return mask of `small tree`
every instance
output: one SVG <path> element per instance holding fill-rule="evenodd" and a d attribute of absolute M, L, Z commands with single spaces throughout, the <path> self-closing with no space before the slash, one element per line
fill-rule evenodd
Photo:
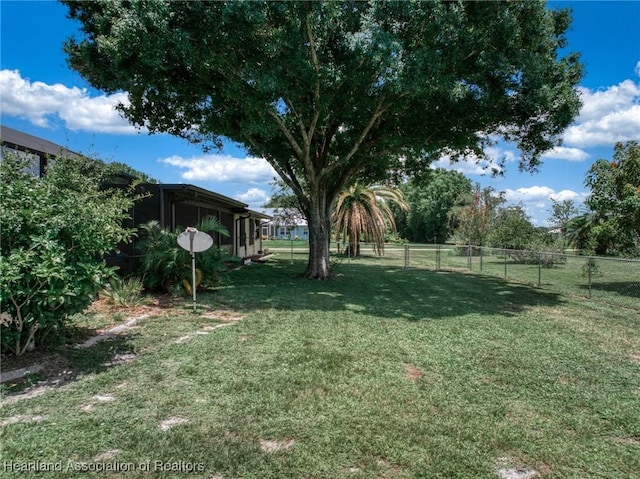
<path fill-rule="evenodd" d="M 104 169 L 86 159 L 57 158 L 43 178 L 37 178 L 24 171 L 25 161 L 7 154 L 0 164 L 0 184 L 2 237 L 0 263 L 0 308 L 2 312 L 2 350 L 21 355 L 42 335 L 63 325 L 69 316 L 85 309 L 113 272 L 102 259 L 104 255 L 115 250 L 118 244 L 129 239 L 132 233 L 122 226 L 133 203 L 124 190 L 105 190 L 101 186 L 106 177 Z"/>
<path fill-rule="evenodd" d="M 487 187 L 480 191 L 479 184 L 474 193 L 461 195 L 458 200 L 458 205 L 452 209 L 452 220 L 456 226 L 455 233 L 456 241 L 459 243 L 480 246 L 485 246 L 490 230 L 497 215 L 499 206 L 505 202 L 504 192 L 496 193 L 492 187 Z"/>
<path fill-rule="evenodd" d="M 567 200 L 559 201 L 551 198 L 552 203 L 551 210 L 550 208 L 551 216 L 549 222 L 552 228 L 558 228 L 563 236 L 566 232 L 567 226 L 570 220 L 578 215 L 579 211 L 572 200 Z"/>
<path fill-rule="evenodd" d="M 488 238 L 488 242 L 491 247 L 518 250 L 524 250 L 528 249 L 532 246 L 533 240 L 538 234 L 535 228 L 527 216 L 524 210 L 521 206 L 513 206 L 505 208 L 501 208 L 493 222 Z"/>

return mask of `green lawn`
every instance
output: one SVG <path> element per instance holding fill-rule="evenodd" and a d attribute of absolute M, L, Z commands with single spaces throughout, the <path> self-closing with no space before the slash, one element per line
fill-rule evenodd
<path fill-rule="evenodd" d="M 501 250 L 483 249 L 483 257 L 473 256 L 470 264 L 466 255 L 461 255 L 454 245 L 441 245 L 411 244 L 406 246 L 394 244 L 385 245 L 384 257 L 375 257 L 370 245 L 362 244 L 361 250 L 367 261 L 372 261 L 376 264 L 391 267 L 403 267 L 433 270 L 445 270 L 470 271 L 474 273 L 504 278 L 520 283 L 538 286 L 566 295 L 588 298 L 615 306 L 630 308 L 640 311 L 640 260 L 629 260 L 602 257 L 594 258 L 595 266 L 592 272 L 590 289 L 586 256 L 566 255 L 566 261 L 555 264 L 551 267 L 540 267 L 536 264 L 520 264 L 511 257 L 507 256 L 506 262 Z M 308 242 L 300 242 L 287 242 L 275 241 L 269 243 L 268 247 L 271 253 L 277 253 L 281 259 L 306 258 L 308 253 Z M 335 257 L 344 264 L 358 264 L 362 258 L 353 258 Z M 336 245 L 332 242 L 332 253 L 337 251 Z"/>
<path fill-rule="evenodd" d="M 1 410 L 2 462 L 60 464 L 63 472 L 9 472 L 4 465 L 1 477 L 146 477 L 147 460 L 154 477 L 223 478 L 500 478 L 499 470 L 536 471 L 541 478 L 640 478 L 640 313 L 581 300 L 491 277 L 388 266 L 375 259 L 337 263 L 337 279 L 323 282 L 300 279 L 306 261 L 281 254 L 265 264 L 253 264 L 233 272 L 219 290 L 198 295 L 201 311 L 191 314 L 189 300 L 166 315 L 146 318 L 127 334 L 86 351 L 68 353 L 81 374 L 75 381 L 36 397 L 17 401 L 8 395 Z M 120 472 L 66 472 L 68 465 L 79 468 L 120 467 Z M 135 361 L 105 367 L 117 355 L 136 355 Z M 223 327 L 212 329 L 223 320 L 243 317 Z"/>

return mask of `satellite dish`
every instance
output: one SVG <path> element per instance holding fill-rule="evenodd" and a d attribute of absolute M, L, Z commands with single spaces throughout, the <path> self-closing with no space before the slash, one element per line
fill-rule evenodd
<path fill-rule="evenodd" d="M 212 246 L 214 242 L 212 237 L 206 233 L 199 231 L 195 228 L 189 227 L 177 237 L 177 243 L 184 249 L 192 253 L 202 252 L 207 250 Z"/>
<path fill-rule="evenodd" d="M 211 236 L 192 227 L 188 227 L 184 232 L 178 235 L 177 242 L 180 246 L 191 254 L 192 260 L 192 282 L 193 304 L 193 311 L 196 312 L 196 258 L 195 253 L 208 250 L 213 244 L 213 240 Z"/>

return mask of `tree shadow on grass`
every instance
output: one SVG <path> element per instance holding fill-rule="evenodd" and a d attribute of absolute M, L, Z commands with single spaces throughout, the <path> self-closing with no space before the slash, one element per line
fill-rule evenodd
<path fill-rule="evenodd" d="M 81 373 L 86 374 L 103 372 L 115 366 L 129 362 L 135 359 L 137 355 L 136 349 L 132 334 L 135 333 L 125 334 L 121 334 L 112 338 L 101 341 L 90 347 L 84 348 L 73 347 L 68 350 L 65 355 L 69 360 L 71 365 Z"/>
<path fill-rule="evenodd" d="M 626 296 L 632 298 L 636 298 L 640 299 L 640 282 L 626 281 L 602 282 L 596 280 L 591 283 L 591 290 L 596 292 L 599 291 L 605 291 L 608 293 L 613 293 L 618 296 Z M 588 285 L 580 285 L 580 288 L 586 291 L 589 289 Z"/>
<path fill-rule="evenodd" d="M 70 346 L 53 354 L 32 356 L 24 358 L 23 367 L 28 369 L 36 367 L 38 372 L 34 374 L 25 374 L 9 382 L 3 384 L 2 389 L 7 403 L 36 396 L 52 388 L 59 387 L 75 381 L 79 376 L 104 372 L 116 366 L 127 363 L 136 359 L 137 355 L 132 335 L 121 334 L 117 336 L 97 343 L 91 347 L 81 348 Z M 3 373 L 12 369 L 3 367 Z"/>
<path fill-rule="evenodd" d="M 227 301 L 235 307 L 249 310 L 270 308 L 286 310 L 358 311 L 372 316 L 390 318 L 404 318 L 408 320 L 429 320 L 469 314 L 493 314 L 513 315 L 527 307 L 540 305 L 557 306 L 566 302 L 560 294 L 525 285 L 507 282 L 498 278 L 455 272 L 437 272 L 426 270 L 416 270 L 353 262 L 349 265 L 340 265 L 335 279 L 328 281 L 305 280 L 299 276 L 300 266 L 282 261 L 263 265 L 253 265 L 237 272 L 230 285 L 218 292 L 215 301 Z"/>

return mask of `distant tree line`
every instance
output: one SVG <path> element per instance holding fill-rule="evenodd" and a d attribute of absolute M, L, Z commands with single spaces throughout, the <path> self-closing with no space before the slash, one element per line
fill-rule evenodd
<path fill-rule="evenodd" d="M 535 227 L 521 205 L 506 205 L 504 193 L 488 188 L 473 187 L 472 183 L 460 173 L 438 169 L 418 178 L 413 178 L 400 186 L 406 197 L 409 211 L 395 210 L 395 220 L 399 235 L 412 242 L 433 243 L 452 241 L 462 244 L 514 249 L 543 249 L 547 251 L 563 251 L 565 247 L 572 247 L 585 254 L 632 256 L 640 256 L 640 146 L 636 140 L 615 145 L 612 161 L 601 159 L 596 161 L 587 173 L 585 185 L 590 191 L 590 195 L 581 209 L 572 200 L 552 201 L 548 227 Z"/>

